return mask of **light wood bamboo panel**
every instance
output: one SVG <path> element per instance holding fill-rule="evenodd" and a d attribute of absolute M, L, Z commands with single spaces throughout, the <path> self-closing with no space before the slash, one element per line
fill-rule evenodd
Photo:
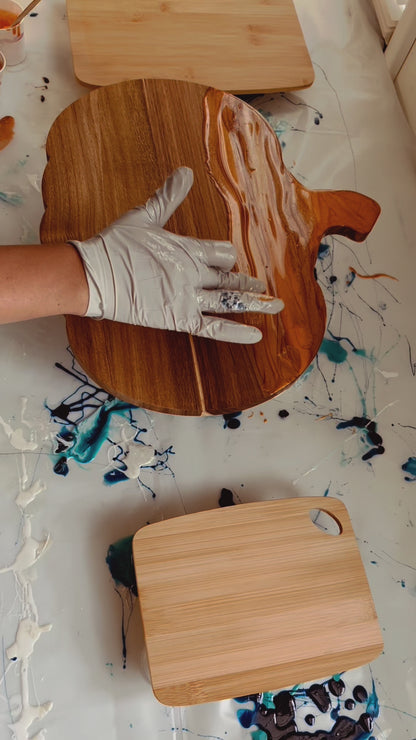
<path fill-rule="evenodd" d="M 382 651 L 383 642 L 366 576 L 347 510 L 339 500 L 324 497 L 308 497 L 246 504 L 187 515 L 149 525 L 138 531 L 133 539 L 133 555 L 152 684 L 155 695 L 164 704 L 175 706 L 215 701 L 293 686 L 298 683 L 320 679 L 369 662 Z M 326 511 L 340 524 L 341 534 L 334 536 L 320 530 L 311 522 L 310 510 Z"/>
<path fill-rule="evenodd" d="M 144 77 L 186 80 L 240 93 L 260 92 L 295 89 L 309 86 L 313 82 L 314 72 L 292 0 L 197 0 L 145 0 L 139 3 L 132 0 L 66 0 L 75 75 L 81 82 L 96 86 L 109 84 L 124 80 Z"/>
<path fill-rule="evenodd" d="M 311 191 L 302 186 L 285 167 L 277 137 L 265 120 L 250 106 L 232 95 L 199 85 L 169 80 L 136 80 L 99 88 L 75 102 L 58 117 L 49 133 L 46 146 L 48 161 L 42 184 L 45 211 L 41 226 L 41 241 L 53 243 L 91 237 L 129 209 L 144 202 L 177 166 L 186 165 L 194 170 L 194 184 L 188 196 L 165 227 L 177 233 L 203 238 L 231 240 L 238 251 L 237 270 L 259 277 L 266 283 L 268 293 L 282 298 L 286 307 L 276 316 L 233 314 L 229 318 L 260 327 L 264 338 L 256 345 L 235 345 L 181 334 L 77 317 L 67 317 L 67 332 L 72 349 L 81 366 L 98 385 L 120 398 L 138 406 L 169 413 L 190 415 L 225 414 L 252 407 L 269 399 L 294 382 L 311 364 L 323 339 L 326 325 L 326 304 L 313 272 L 323 234 L 339 232 L 361 242 L 367 236 L 381 209 L 371 198 L 348 191 Z"/>

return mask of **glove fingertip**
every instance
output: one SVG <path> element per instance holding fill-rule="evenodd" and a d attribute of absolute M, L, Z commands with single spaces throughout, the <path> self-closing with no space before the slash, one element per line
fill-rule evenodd
<path fill-rule="evenodd" d="M 256 327 L 244 324 L 240 324 L 230 320 L 215 318 L 205 318 L 201 329 L 198 333 L 199 336 L 215 340 L 239 344 L 254 344 L 260 341 L 263 337 L 261 330 Z"/>

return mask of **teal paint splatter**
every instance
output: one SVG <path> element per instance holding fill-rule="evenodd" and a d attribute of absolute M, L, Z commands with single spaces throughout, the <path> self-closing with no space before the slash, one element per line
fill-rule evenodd
<path fill-rule="evenodd" d="M 380 709 L 378 697 L 376 692 L 374 679 L 372 679 L 372 692 L 368 697 L 366 709 L 367 713 L 373 718 L 378 718 Z"/>
<path fill-rule="evenodd" d="M 16 193 L 8 193 L 0 191 L 0 201 L 8 205 L 14 206 L 18 206 L 22 204 L 23 200 L 22 196 Z"/>
<path fill-rule="evenodd" d="M 117 586 L 122 585 L 129 589 L 136 597 L 138 594 L 134 566 L 132 544 L 134 534 L 121 539 L 110 545 L 107 552 L 106 561 L 112 577 Z"/>
<path fill-rule="evenodd" d="M 131 411 L 135 406 L 115 399 L 111 399 L 103 404 L 89 416 L 83 419 L 77 425 L 63 426 L 58 436 L 58 451 L 53 457 L 54 461 L 54 472 L 61 475 L 67 475 L 69 471 L 67 461 L 72 459 L 81 464 L 86 464 L 94 460 L 103 444 L 108 440 L 109 429 L 112 416 L 117 415 L 131 421 Z"/>
<path fill-rule="evenodd" d="M 409 482 L 416 482 L 416 457 L 413 456 L 408 458 L 407 462 L 406 462 L 401 466 L 403 471 L 407 473 L 405 480 Z"/>
<path fill-rule="evenodd" d="M 110 676 L 113 677 L 114 677 L 113 668 L 113 664 L 112 662 L 108 662 L 107 661 L 106 666 L 109 670 Z"/>
<path fill-rule="evenodd" d="M 132 547 L 133 535 L 118 540 L 108 548 L 106 561 L 115 584 L 115 590 L 120 599 L 121 605 L 121 631 L 122 653 L 122 661 L 123 669 L 126 669 L 127 661 L 127 635 L 134 606 L 135 598 L 138 594 L 137 584 L 135 576 Z"/>
<path fill-rule="evenodd" d="M 319 352 L 326 355 L 330 361 L 336 364 L 341 364 L 346 360 L 348 353 L 342 346 L 339 342 L 325 338 L 324 338 L 320 347 Z"/>

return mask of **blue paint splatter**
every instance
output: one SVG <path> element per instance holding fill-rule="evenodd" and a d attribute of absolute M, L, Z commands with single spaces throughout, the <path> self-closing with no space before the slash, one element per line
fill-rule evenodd
<path fill-rule="evenodd" d="M 416 457 L 413 456 L 408 458 L 407 462 L 406 462 L 401 466 L 403 471 L 408 474 L 403 478 L 409 482 L 416 482 Z"/>

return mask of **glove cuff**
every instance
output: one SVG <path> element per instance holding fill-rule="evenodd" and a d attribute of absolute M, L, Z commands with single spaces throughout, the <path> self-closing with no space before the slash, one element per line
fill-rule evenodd
<path fill-rule="evenodd" d="M 74 240 L 68 242 L 76 248 L 83 262 L 89 290 L 89 300 L 85 317 L 100 319 L 108 318 L 113 320 L 115 310 L 113 273 L 104 240 L 100 235 L 82 242 Z"/>

